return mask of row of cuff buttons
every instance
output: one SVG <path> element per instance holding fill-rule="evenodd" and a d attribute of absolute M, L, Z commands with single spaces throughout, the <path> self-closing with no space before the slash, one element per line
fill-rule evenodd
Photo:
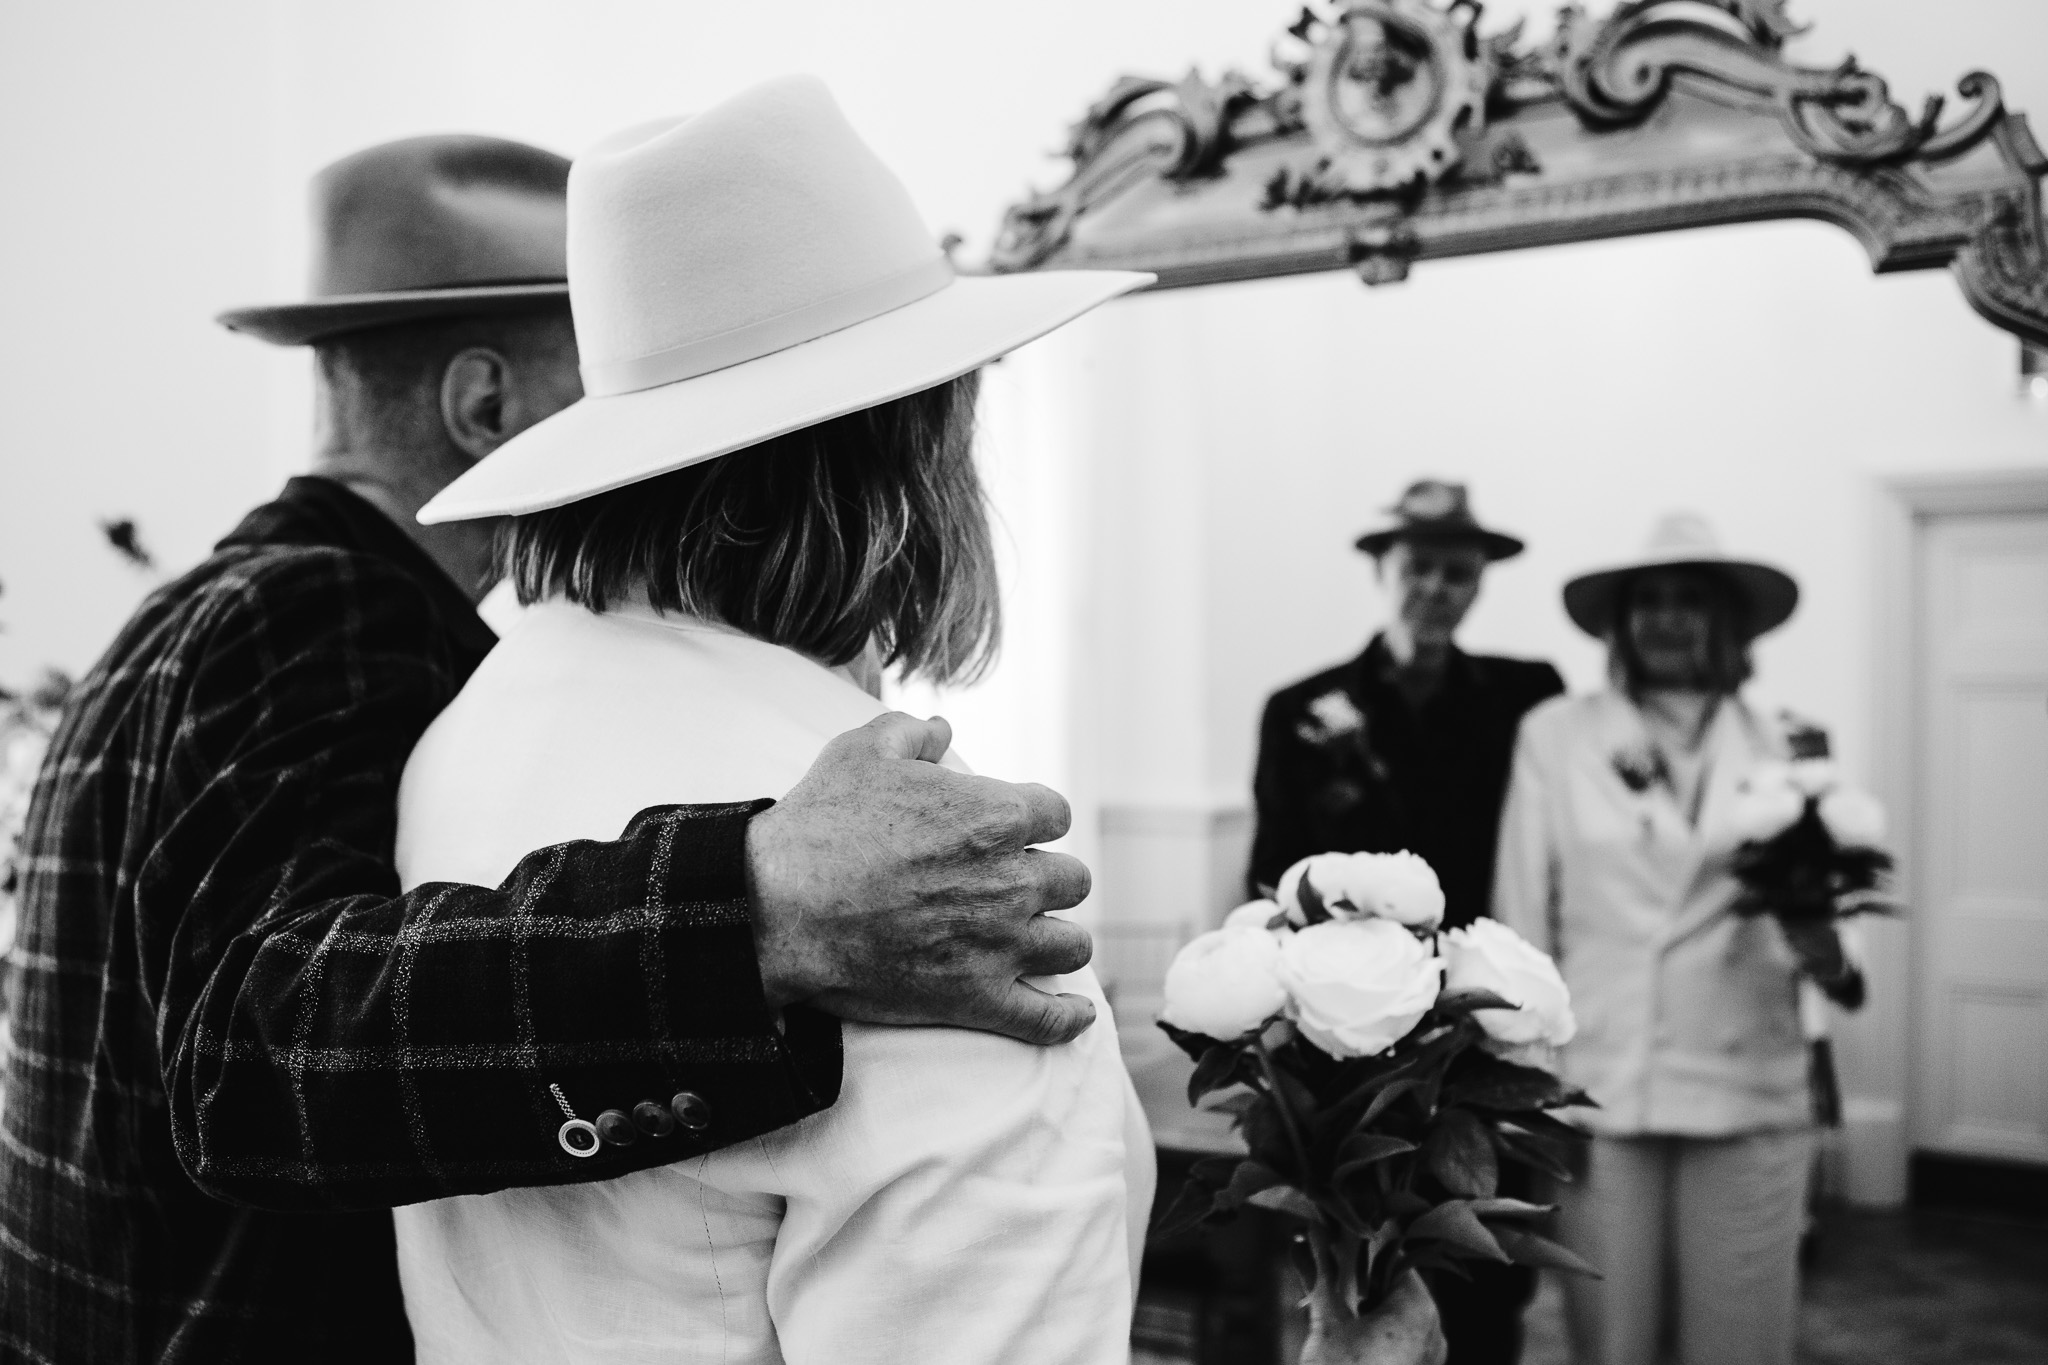
<path fill-rule="evenodd" d="M 679 1128 L 692 1136 L 708 1129 L 712 1118 L 709 1103 L 692 1090 L 677 1091 L 666 1107 L 652 1100 L 636 1104 L 630 1116 L 618 1109 L 607 1109 L 593 1123 L 573 1116 L 560 1127 L 558 1144 L 572 1157 L 587 1158 L 596 1155 L 602 1145 L 629 1146 L 642 1134 L 652 1138 L 667 1137 Z"/>

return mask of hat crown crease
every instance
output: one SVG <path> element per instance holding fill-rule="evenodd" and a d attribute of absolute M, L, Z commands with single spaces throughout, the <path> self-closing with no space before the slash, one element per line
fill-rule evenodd
<path fill-rule="evenodd" d="M 594 398 L 624 394 L 727 368 L 847 327 L 927 297 L 952 282 L 952 271 L 897 177 L 861 141 L 823 84 L 810 76 L 775 80 L 695 118 L 602 148 L 576 162 L 569 184 L 569 276 L 587 393 Z"/>

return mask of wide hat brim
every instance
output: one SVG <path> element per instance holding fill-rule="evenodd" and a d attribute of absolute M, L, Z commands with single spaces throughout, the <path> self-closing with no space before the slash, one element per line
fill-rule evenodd
<path fill-rule="evenodd" d="M 565 280 L 500 285 L 466 286 L 344 295 L 285 304 L 244 307 L 223 312 L 214 319 L 223 327 L 278 345 L 304 345 L 345 333 L 410 321 L 519 312 L 554 305 L 568 306 L 569 290 Z"/>
<path fill-rule="evenodd" d="M 1022 346 L 1107 301 L 1153 282 L 1152 274 L 1118 271 L 1052 271 L 999 276 L 963 276 L 924 298 L 837 331 L 720 370 L 633 392 L 584 399 L 519 434 L 460 476 L 419 511 L 424 524 L 536 512 L 580 500 L 749 447 L 777 436 L 943 384 Z"/>
<path fill-rule="evenodd" d="M 1592 636 L 1604 638 L 1615 621 L 1616 597 L 1625 581 L 1635 573 L 1658 568 L 1690 568 L 1715 573 L 1736 588 L 1749 603 L 1748 629 L 1755 637 L 1777 628 L 1791 617 L 1799 601 L 1797 581 L 1782 570 L 1760 562 L 1709 556 L 1690 555 L 1667 558 L 1652 557 L 1583 574 L 1568 581 L 1563 590 L 1564 607 L 1573 623 Z"/>
<path fill-rule="evenodd" d="M 1472 544 L 1480 547 L 1489 561 L 1499 561 L 1519 555 L 1525 548 L 1525 543 L 1516 537 L 1474 525 L 1450 526 L 1410 525 L 1383 528 L 1358 537 L 1354 544 L 1359 551 L 1378 557 L 1399 540 Z"/>

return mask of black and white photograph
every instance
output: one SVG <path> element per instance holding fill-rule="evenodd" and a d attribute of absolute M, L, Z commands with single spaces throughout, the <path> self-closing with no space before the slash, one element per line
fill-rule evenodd
<path fill-rule="evenodd" d="M 2048 203 L 2048 9 L 2035 0 L 954 0 L 219 0 L 38 5 L 0 4 L 0 279 L 0 1365 L 2040 1365 L 2048 1360 Z"/>

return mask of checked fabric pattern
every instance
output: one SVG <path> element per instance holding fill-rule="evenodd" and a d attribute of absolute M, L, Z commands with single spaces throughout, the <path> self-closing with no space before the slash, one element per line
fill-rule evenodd
<path fill-rule="evenodd" d="M 77 691 L 43 769 L 28 820 L 21 932 L 10 963 L 13 1035 L 0 1126 L 0 1359 L 101 1362 L 410 1360 L 388 1207 L 441 1196 L 614 1176 L 778 1128 L 830 1104 L 840 1080 L 837 1024 L 799 1009 L 779 1029 L 761 997 L 745 895 L 745 822 L 764 804 L 644 810 L 618 840 L 538 850 L 498 889 L 431 884 L 401 896 L 391 860 L 398 778 L 412 746 L 494 641 L 441 570 L 379 513 L 333 482 L 296 478 L 191 573 L 153 595 Z M 559 1148 L 553 1083 L 582 1116 L 689 1088 L 709 1100 L 714 1123 L 701 1142 L 641 1143 L 578 1161 Z"/>

